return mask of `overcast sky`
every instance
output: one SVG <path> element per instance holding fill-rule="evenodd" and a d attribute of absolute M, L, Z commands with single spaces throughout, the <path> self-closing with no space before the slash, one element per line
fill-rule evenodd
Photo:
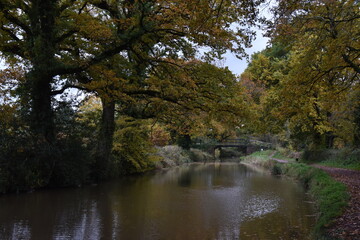
<path fill-rule="evenodd" d="M 236 58 L 234 54 L 228 52 L 225 56 L 224 66 L 227 66 L 234 74 L 238 75 L 242 73 L 246 68 L 248 64 L 248 63 L 247 59 L 240 59 Z M 263 32 L 260 30 L 258 30 L 256 40 L 253 42 L 252 47 L 245 50 L 249 57 L 250 59 L 250 57 L 253 53 L 258 52 L 266 48 L 267 43 L 269 39 L 270 38 L 263 37 L 262 34 Z"/>

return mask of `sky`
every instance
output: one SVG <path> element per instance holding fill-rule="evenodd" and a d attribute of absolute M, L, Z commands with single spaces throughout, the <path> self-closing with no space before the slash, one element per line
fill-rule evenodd
<path fill-rule="evenodd" d="M 229 52 L 225 56 L 226 59 L 223 66 L 227 66 L 235 75 L 240 75 L 246 68 L 248 64 L 248 62 L 246 58 L 242 59 L 239 59 L 235 57 L 235 55 Z M 258 52 L 265 49 L 269 40 L 271 40 L 269 38 L 262 36 L 265 32 L 264 30 L 260 29 L 255 29 L 256 31 L 256 37 L 255 41 L 252 42 L 252 46 L 253 47 L 245 49 L 245 51 L 248 55 L 249 59 L 253 53 Z M 260 6 L 259 11 L 260 16 L 265 18 L 269 20 L 271 20 L 272 16 L 270 9 L 276 5 L 276 1 L 274 0 L 266 0 L 265 3 Z"/>
<path fill-rule="evenodd" d="M 246 58 L 242 59 L 238 59 L 235 55 L 229 52 L 225 55 L 224 67 L 225 66 L 226 66 L 236 75 L 240 75 L 246 68 L 248 64 L 248 62 Z M 252 47 L 250 48 L 245 49 L 245 52 L 249 55 L 249 59 L 253 53 L 258 52 L 266 48 L 269 38 L 262 36 L 263 32 L 263 31 L 259 30 L 257 31 L 256 32 L 257 36 L 255 41 L 252 43 Z"/>
<path fill-rule="evenodd" d="M 4 60 L 0 58 L 0 70 L 4 69 L 5 68 L 5 64 Z"/>

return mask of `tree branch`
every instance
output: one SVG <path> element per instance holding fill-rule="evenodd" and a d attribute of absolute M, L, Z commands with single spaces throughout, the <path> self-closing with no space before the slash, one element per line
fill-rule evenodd
<path fill-rule="evenodd" d="M 73 88 L 89 92 L 90 90 L 87 88 L 71 84 L 65 84 L 61 89 L 52 91 L 51 94 L 51 96 L 55 96 L 56 95 L 61 94 L 66 90 L 70 88 Z"/>
<path fill-rule="evenodd" d="M 344 61 L 349 64 L 349 65 L 352 69 L 358 73 L 360 73 L 360 69 L 359 65 L 357 65 L 350 59 L 348 55 L 344 54 L 341 55 Z"/>
<path fill-rule="evenodd" d="M 16 36 L 17 35 L 10 30 L 12 29 L 7 28 L 3 26 L 2 25 L 1 30 L 2 30 L 7 33 L 8 33 L 9 36 L 14 40 L 20 42 L 18 41 L 22 41 Z"/>
<path fill-rule="evenodd" d="M 64 40 L 69 37 L 70 37 L 74 34 L 78 32 L 79 31 L 73 30 L 71 30 L 63 34 L 57 38 L 56 38 L 55 42 L 58 43 L 62 42 Z"/>
<path fill-rule="evenodd" d="M 7 10 L 3 10 L 2 12 L 4 17 L 9 21 L 14 24 L 18 26 L 29 35 L 30 35 L 31 32 L 29 27 L 25 24 L 22 22 L 17 18 L 10 14 Z M 4 9 L 4 6 L 1 2 L 0 5 L 0 9 Z"/>

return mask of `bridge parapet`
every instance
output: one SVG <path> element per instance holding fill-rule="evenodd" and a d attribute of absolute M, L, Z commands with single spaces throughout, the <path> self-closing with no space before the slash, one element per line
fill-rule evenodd
<path fill-rule="evenodd" d="M 250 144 L 250 140 L 248 139 L 227 139 L 225 140 L 220 142 L 216 142 L 215 146 L 216 145 L 220 146 L 223 145 L 225 146 L 230 145 L 245 145 Z"/>
<path fill-rule="evenodd" d="M 199 139 L 198 141 L 194 141 L 193 143 L 193 147 L 196 148 L 203 149 L 201 150 L 206 151 L 215 156 L 216 149 L 220 150 L 220 155 L 224 148 L 235 148 L 240 152 L 244 154 L 250 154 L 256 151 L 258 151 L 271 148 L 272 144 L 267 142 L 264 142 L 247 138 L 239 138 L 237 139 L 227 139 L 224 141 L 216 141 L 209 139 L 203 139 L 205 140 Z"/>
<path fill-rule="evenodd" d="M 195 141 L 194 143 L 194 147 L 198 148 L 202 148 L 205 150 L 212 152 L 216 149 L 219 149 L 227 147 L 239 148 L 240 149 L 247 148 L 262 149 L 266 149 L 271 148 L 271 143 L 264 142 L 247 138 L 240 138 L 236 139 L 227 139 L 223 141 L 206 141 L 206 142 L 199 140 L 201 141 Z"/>

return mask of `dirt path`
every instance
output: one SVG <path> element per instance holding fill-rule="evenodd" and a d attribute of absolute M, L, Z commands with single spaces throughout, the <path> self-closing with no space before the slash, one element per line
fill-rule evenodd
<path fill-rule="evenodd" d="M 272 157 L 276 154 L 276 151 L 273 151 L 271 155 L 269 157 L 270 159 L 276 161 L 280 163 L 287 163 L 290 161 L 275 158 Z"/>
<path fill-rule="evenodd" d="M 345 209 L 343 215 L 337 218 L 331 226 L 328 231 L 331 237 L 348 240 L 360 240 L 360 171 L 337 168 L 328 167 L 319 165 L 311 165 L 325 171 L 336 180 L 343 183 L 347 186 L 350 197 L 349 205 Z"/>

